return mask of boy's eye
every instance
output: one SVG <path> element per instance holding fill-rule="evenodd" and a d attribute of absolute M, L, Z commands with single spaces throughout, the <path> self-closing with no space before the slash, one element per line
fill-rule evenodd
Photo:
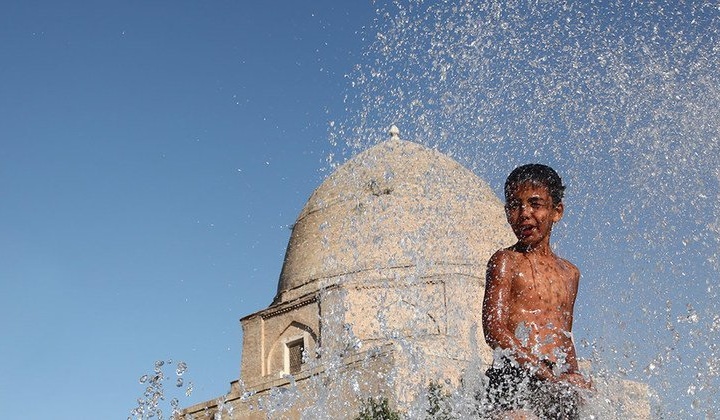
<path fill-rule="evenodd" d="M 533 210 L 533 211 L 543 209 L 549 207 L 549 205 L 543 201 L 532 201 L 526 204 L 522 204 L 521 202 L 514 201 L 506 204 L 505 208 L 509 211 L 517 211 L 524 208 L 529 208 Z"/>

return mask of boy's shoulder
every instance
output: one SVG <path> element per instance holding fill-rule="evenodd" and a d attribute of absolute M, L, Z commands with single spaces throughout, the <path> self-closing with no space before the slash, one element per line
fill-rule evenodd
<path fill-rule="evenodd" d="M 580 271 L 577 266 L 568 260 L 559 256 L 553 253 L 554 261 L 555 268 L 558 273 L 564 273 L 576 283 L 579 279 L 580 275 Z"/>
<path fill-rule="evenodd" d="M 579 278 L 580 274 L 580 271 L 577 266 L 568 260 L 557 256 L 557 260 L 560 266 L 569 271 L 573 274 L 573 277 L 575 277 Z"/>
<path fill-rule="evenodd" d="M 523 255 L 516 250 L 512 247 L 508 247 L 497 250 L 488 261 L 488 265 L 498 265 L 513 264 Z"/>

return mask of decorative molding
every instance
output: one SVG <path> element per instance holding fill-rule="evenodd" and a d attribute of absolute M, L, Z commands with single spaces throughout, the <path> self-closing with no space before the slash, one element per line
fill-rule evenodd
<path fill-rule="evenodd" d="M 259 312 L 258 315 L 264 320 L 277 316 L 281 315 L 318 301 L 317 295 L 313 295 L 308 299 L 282 306 L 283 307 L 275 307 L 267 308 L 273 310 L 268 310 Z"/>

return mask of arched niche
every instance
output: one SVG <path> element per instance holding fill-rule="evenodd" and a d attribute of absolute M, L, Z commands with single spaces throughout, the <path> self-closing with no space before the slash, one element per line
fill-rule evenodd
<path fill-rule="evenodd" d="M 266 372 L 272 375 L 276 375 L 280 377 L 290 374 L 294 375 L 300 373 L 305 367 L 307 361 L 311 358 L 316 357 L 317 343 L 317 334 L 308 326 L 300 322 L 293 320 L 287 326 L 273 341 L 266 358 Z"/>

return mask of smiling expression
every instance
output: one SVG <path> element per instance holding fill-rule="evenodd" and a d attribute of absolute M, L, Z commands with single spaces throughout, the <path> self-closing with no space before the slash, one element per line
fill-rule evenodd
<path fill-rule="evenodd" d="M 539 183 L 531 181 L 526 181 L 512 187 L 505 206 L 506 217 L 518 240 L 518 244 L 528 248 L 536 248 L 549 245 L 549 241 L 552 225 L 561 219 L 564 210 L 562 202 L 554 204 L 547 187 Z"/>

